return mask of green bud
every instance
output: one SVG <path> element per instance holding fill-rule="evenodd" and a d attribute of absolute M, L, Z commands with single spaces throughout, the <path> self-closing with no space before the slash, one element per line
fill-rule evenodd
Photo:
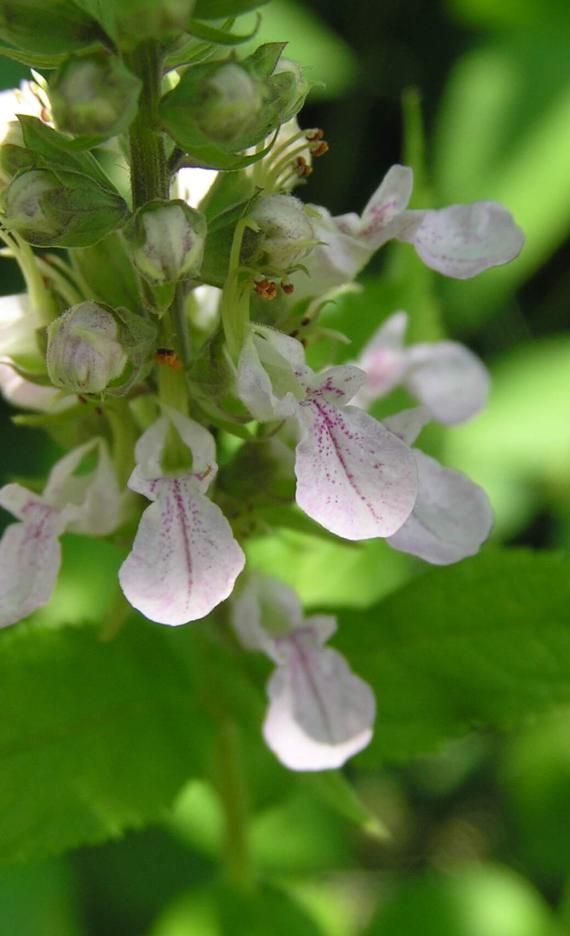
<path fill-rule="evenodd" d="M 311 87 L 305 76 L 302 68 L 298 63 L 288 59 L 279 58 L 270 82 L 274 96 L 279 98 L 282 107 L 281 116 L 282 123 L 286 123 L 299 112 Z"/>
<path fill-rule="evenodd" d="M 203 132 L 217 142 L 230 146 L 242 136 L 247 126 L 256 120 L 261 111 L 263 100 L 260 84 L 249 75 L 247 71 L 235 63 L 227 63 L 218 68 L 201 81 L 197 89 L 195 117 L 198 125 Z"/>
<path fill-rule="evenodd" d="M 255 204 L 250 215 L 251 220 L 255 222 L 259 232 L 253 232 L 251 237 L 244 237 L 244 262 L 257 262 L 262 266 L 281 272 L 286 271 L 302 261 L 310 252 L 316 242 L 314 231 L 303 204 L 300 200 L 290 195 L 275 194 L 259 199 Z"/>
<path fill-rule="evenodd" d="M 54 385 L 79 394 L 101 393 L 107 385 L 121 376 L 127 364 L 127 355 L 120 341 L 121 327 L 112 309 L 91 301 L 85 301 L 70 308 L 49 325 L 46 362 L 49 376 Z"/>
<path fill-rule="evenodd" d="M 64 53 L 100 42 L 104 37 L 99 23 L 72 0 L 0 0 L 0 38 L 21 49 L 48 55 Z"/>
<path fill-rule="evenodd" d="M 202 262 L 207 226 L 204 216 L 181 200 L 168 201 L 156 199 L 141 207 L 125 229 L 125 235 L 130 246 L 133 262 L 141 274 L 153 284 L 158 285 L 176 282 L 186 276 L 198 273 Z"/>
<path fill-rule="evenodd" d="M 58 69 L 49 84 L 49 94 L 54 120 L 60 130 L 76 135 L 104 139 L 117 135 L 126 130 L 136 115 L 138 98 L 142 87 L 141 81 L 130 72 L 119 58 L 103 51 L 73 56 Z"/>
<path fill-rule="evenodd" d="M 4 223 L 7 228 L 19 234 L 23 239 L 36 246 L 82 247 L 92 245 L 123 222 L 127 213 L 127 206 L 118 193 L 110 188 L 104 188 L 89 177 L 79 172 L 38 169 L 25 169 L 17 174 L 3 194 Z"/>

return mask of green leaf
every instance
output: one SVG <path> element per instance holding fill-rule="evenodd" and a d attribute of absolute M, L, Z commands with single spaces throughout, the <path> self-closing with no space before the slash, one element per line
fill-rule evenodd
<path fill-rule="evenodd" d="M 53 55 L 37 53 L 15 49 L 5 46 L 0 46 L 0 56 L 5 57 L 25 65 L 28 65 L 36 69 L 49 69 L 54 68 L 61 64 L 66 58 L 65 53 L 51 54 Z"/>
<path fill-rule="evenodd" d="M 0 653 L 3 717 L 0 732 L 0 864 L 47 855 L 84 843 L 92 843 L 118 836 L 125 828 L 136 827 L 159 817 L 187 778 L 196 771 L 197 755 L 190 727 L 197 716 L 184 672 L 160 633 L 135 620 L 112 644 L 100 643 L 94 628 L 47 630 L 21 625 L 0 635 Z"/>
<path fill-rule="evenodd" d="M 189 24 L 188 31 L 191 35 L 210 43 L 227 46 L 238 45 L 249 40 L 253 39 L 257 32 L 261 21 L 261 15 L 257 14 L 255 25 L 249 33 L 243 34 L 235 34 L 228 30 L 218 29 L 200 22 L 199 20 L 192 19 Z"/>
<path fill-rule="evenodd" d="M 554 554 L 489 550 L 484 554 L 451 567 L 426 572 L 368 612 L 342 612 L 337 642 L 356 673 L 371 684 L 377 696 L 379 712 L 372 746 L 362 755 L 362 762 L 377 763 L 378 759 L 401 760 L 437 750 L 442 744 L 477 727 L 504 729 L 570 701 L 570 629 L 567 612 L 570 602 L 570 561 Z"/>
<path fill-rule="evenodd" d="M 40 158 L 39 163 L 42 167 L 61 169 L 67 169 L 79 172 L 87 176 L 104 188 L 114 191 L 112 184 L 100 166 L 93 154 L 79 151 L 73 142 L 35 117 L 23 115 L 19 115 L 18 119 L 20 123 L 25 146 L 28 151 Z"/>
<path fill-rule="evenodd" d="M 35 53 L 54 55 L 65 53 L 88 46 L 105 38 L 98 23 L 69 0 L 0 0 L 0 38 L 19 48 Z"/>
<path fill-rule="evenodd" d="M 226 17 L 234 17 L 255 9 L 266 4 L 270 0 L 197 0 L 193 14 L 196 19 L 200 19 L 211 20 Z"/>
<path fill-rule="evenodd" d="M 87 248 L 74 250 L 71 255 L 72 263 L 88 285 L 90 298 L 101 301 L 113 307 L 123 306 L 136 311 L 141 305 L 140 290 L 136 275 L 122 237 L 117 232 L 109 235 L 95 245 Z"/>

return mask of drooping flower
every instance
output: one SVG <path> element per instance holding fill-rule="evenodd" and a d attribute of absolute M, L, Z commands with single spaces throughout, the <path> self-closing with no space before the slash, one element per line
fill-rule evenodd
<path fill-rule="evenodd" d="M 256 325 L 251 328 L 238 362 L 237 385 L 238 395 L 256 420 L 265 421 L 295 418 L 302 433 L 296 451 L 297 503 L 305 513 L 336 535 L 352 540 L 390 536 L 400 528 L 412 511 L 417 491 L 415 460 L 408 447 L 376 420 L 360 409 L 347 404 L 367 380 L 364 372 L 351 365 L 332 367 L 319 374 L 314 373 L 305 363 L 303 346 L 296 340 L 271 329 Z"/>
<path fill-rule="evenodd" d="M 280 761 L 291 770 L 314 771 L 338 768 L 370 743 L 376 711 L 374 696 L 369 686 L 352 672 L 343 655 L 324 645 L 336 630 L 335 617 L 320 615 L 304 619 L 301 606 L 294 591 L 280 582 L 267 577 L 251 576 L 233 603 L 233 622 L 239 638 L 245 649 L 263 651 L 277 666 L 267 685 L 269 704 L 263 727 L 264 740 Z"/>
<path fill-rule="evenodd" d="M 61 561 L 60 535 L 66 531 L 98 537 L 106 536 L 122 525 L 128 506 L 127 494 L 121 490 L 104 439 L 96 438 L 70 452 L 54 465 L 42 494 L 38 495 L 18 484 L 8 484 L 0 489 L 0 504 L 20 521 L 7 527 L 0 543 L 0 626 L 8 626 L 20 620 L 48 602 L 55 585 Z M 94 470 L 83 474 L 77 473 L 85 460 L 95 452 L 97 460 Z"/>
<path fill-rule="evenodd" d="M 427 407 L 435 419 L 448 426 L 469 420 L 485 406 L 489 385 L 489 374 L 480 359 L 464 345 L 451 341 L 420 343 L 404 348 L 404 339 L 409 319 L 405 312 L 396 312 L 385 321 L 364 348 L 357 363 L 366 372 L 367 380 L 354 402 L 364 407 L 385 396 L 397 386 L 402 385 L 421 403 Z"/>
<path fill-rule="evenodd" d="M 432 564 L 443 565 L 454 563 L 477 553 L 491 531 L 493 520 L 492 509 L 485 491 L 461 473 L 443 466 L 433 458 L 413 447 L 412 452 L 416 459 L 418 478 L 418 494 L 412 513 L 396 533 L 386 540 L 396 550 L 414 555 Z M 400 413 L 385 420 L 386 427 L 410 446 L 414 443 L 423 427 L 430 419 L 430 411 L 424 407 L 417 407 Z"/>
<path fill-rule="evenodd" d="M 173 409 L 164 407 L 164 414 L 140 437 L 135 450 L 136 466 L 128 482 L 129 488 L 153 502 L 143 513 L 131 551 L 120 570 L 119 579 L 127 600 L 145 616 L 156 622 L 175 626 L 204 617 L 231 593 L 236 579 L 246 563 L 243 552 L 233 537 L 231 527 L 219 508 L 205 494 L 216 474 L 215 444 L 212 436 L 205 428 Z M 191 456 L 191 467 L 169 473 L 163 465 L 168 436 L 173 430 Z"/>
<path fill-rule="evenodd" d="M 426 265 L 447 276 L 459 279 L 470 278 L 493 266 L 501 265 L 511 261 L 521 252 L 525 237 L 508 211 L 496 202 L 483 201 L 436 210 L 407 210 L 413 184 L 412 168 L 396 165 L 390 169 L 360 216 L 354 213 L 334 217 L 323 207 L 311 206 L 313 227 L 317 238 L 324 243 L 314 249 L 306 265 L 309 275 L 299 272 L 294 277 L 296 299 L 319 295 L 354 279 L 378 249 L 392 238 L 410 243 Z"/>

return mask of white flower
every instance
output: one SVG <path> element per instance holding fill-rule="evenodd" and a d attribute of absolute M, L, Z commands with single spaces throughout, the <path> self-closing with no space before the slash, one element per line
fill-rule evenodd
<path fill-rule="evenodd" d="M 489 534 L 493 523 L 493 514 L 486 492 L 459 472 L 445 468 L 433 458 L 414 448 L 412 451 L 416 459 L 418 475 L 418 495 L 411 515 L 397 532 L 386 540 L 396 550 L 412 554 L 435 565 L 447 565 L 461 560 L 477 553 Z M 385 420 L 385 425 L 408 445 L 412 445 L 423 427 L 430 420 L 430 413 L 424 406 L 404 411 Z"/>
<path fill-rule="evenodd" d="M 123 524 L 127 507 L 127 495 L 119 487 L 105 441 L 97 438 L 69 452 L 53 467 L 42 495 L 38 495 L 17 484 L 8 484 L 0 489 L 0 504 L 20 521 L 7 528 L 0 542 L 0 626 L 8 626 L 25 617 L 48 601 L 54 588 L 61 561 L 60 535 L 66 531 L 95 536 L 106 536 Z M 79 467 L 96 450 L 98 464 L 91 472 L 78 474 Z"/>
<path fill-rule="evenodd" d="M 17 118 L 18 114 L 35 117 L 46 123 L 52 124 L 48 98 L 43 86 L 45 82 L 39 75 L 35 75 L 36 81 L 21 81 L 19 88 L 11 89 L 0 92 L 0 144 L 11 143 L 18 145 L 23 145 L 22 135 Z"/>
<path fill-rule="evenodd" d="M 236 579 L 246 562 L 243 552 L 233 537 L 231 528 L 221 511 L 205 494 L 217 471 L 214 439 L 205 428 L 172 409 L 164 407 L 164 414 L 139 439 L 135 452 L 137 465 L 128 482 L 129 488 L 154 502 L 143 513 L 131 552 L 120 569 L 119 577 L 122 588 L 129 602 L 146 617 L 159 623 L 177 625 L 204 617 L 231 593 Z M 174 429 L 192 454 L 192 468 L 177 475 L 167 474 L 161 463 L 169 433 Z"/>
<path fill-rule="evenodd" d="M 233 603 L 233 622 L 241 642 L 247 649 L 262 651 L 276 663 L 276 668 L 267 685 L 269 705 L 262 731 L 267 744 L 281 762 L 292 770 L 313 771 L 337 768 L 370 743 L 376 711 L 374 696 L 369 686 L 351 671 L 346 661 L 337 651 L 323 646 L 336 629 L 336 619 L 329 616 L 314 616 L 304 620 L 298 597 L 292 590 L 276 580 L 252 576 Z"/>
<path fill-rule="evenodd" d="M 31 306 L 27 293 L 0 297 L 0 390 L 5 398 L 12 404 L 25 408 L 42 411 L 59 411 L 73 405 L 75 401 L 54 387 L 42 386 L 24 378 L 14 368 L 14 364 L 21 361 L 40 362 L 40 355 L 35 333 L 41 324 L 40 319 Z"/>
<path fill-rule="evenodd" d="M 428 408 L 435 419 L 444 424 L 453 425 L 470 419 L 485 406 L 489 385 L 489 375 L 483 363 L 467 348 L 460 343 L 449 341 L 415 344 L 405 349 L 404 338 L 409 319 L 405 312 L 397 312 L 384 322 L 363 350 L 357 363 L 366 373 L 367 380 L 354 401 L 356 405 L 366 407 L 400 385 L 405 386 L 412 395 Z"/>
<path fill-rule="evenodd" d="M 245 343 L 238 363 L 237 386 L 238 394 L 254 418 L 262 422 L 295 417 L 301 430 L 301 437 L 296 449 L 297 502 L 304 512 L 336 535 L 352 540 L 390 536 L 400 528 L 412 511 L 417 491 L 415 460 L 409 448 L 377 421 L 361 410 L 347 404 L 367 379 L 362 370 L 350 365 L 330 368 L 317 375 L 305 365 L 303 346 L 298 341 L 269 328 L 253 326 Z"/>
<path fill-rule="evenodd" d="M 507 210 L 497 203 L 489 201 L 453 206 L 439 210 L 407 210 L 412 191 L 413 173 L 409 167 L 395 165 L 389 171 L 360 216 L 354 213 L 333 218 L 325 208 L 312 205 L 312 223 L 316 237 L 324 243 L 314 249 L 306 264 L 309 274 L 297 273 L 294 278 L 296 300 L 320 294 L 354 279 L 377 250 L 393 238 L 412 244 L 426 265 L 447 276 L 460 279 L 470 278 L 490 267 L 507 263 L 520 254 L 524 241 L 524 235 Z"/>

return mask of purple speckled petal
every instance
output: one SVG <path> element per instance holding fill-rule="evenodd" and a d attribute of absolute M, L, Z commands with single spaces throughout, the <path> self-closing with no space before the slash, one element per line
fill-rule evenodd
<path fill-rule="evenodd" d="M 359 392 L 366 382 L 366 374 L 360 367 L 348 364 L 330 367 L 317 374 L 309 372 L 303 381 L 305 387 L 311 399 L 328 401 L 337 406 L 346 404 Z"/>
<path fill-rule="evenodd" d="M 362 215 L 359 232 L 359 237 L 365 240 L 376 250 L 389 239 L 397 235 L 400 220 L 410 200 L 413 186 L 413 172 L 411 168 L 396 164 L 390 168 L 383 180 L 365 207 Z"/>
<path fill-rule="evenodd" d="M 193 476 L 178 478 L 162 478 L 150 483 L 147 495 L 156 501 L 143 512 L 131 552 L 120 569 L 119 577 L 124 593 L 131 604 L 148 618 L 159 623 L 177 625 L 204 617 L 231 593 L 236 579 L 246 562 L 243 552 L 233 537 L 231 528 L 220 509 L 202 494 Z"/>
<path fill-rule="evenodd" d="M 263 734 L 267 744 L 283 764 L 292 770 L 311 771 L 338 768 L 370 742 L 376 711 L 374 696 L 369 686 L 352 672 L 344 658 L 335 650 L 318 646 L 300 634 L 289 638 L 290 647 L 287 662 L 279 666 L 269 681 L 267 689 L 270 704 L 263 728 Z"/>
<path fill-rule="evenodd" d="M 447 565 L 477 553 L 482 544 L 488 536 L 492 526 L 493 515 L 487 496 L 482 489 L 460 473 L 443 467 L 437 461 L 417 450 L 413 450 L 418 466 L 419 490 L 414 510 L 404 525 L 388 541 L 391 546 L 400 551 L 412 554 L 436 565 Z"/>
<path fill-rule="evenodd" d="M 60 513 L 47 505 L 38 497 L 16 484 L 9 484 L 0 490 L 0 504 L 19 518 L 21 522 L 10 525 L 5 531 L 0 542 L 0 627 L 8 626 L 20 620 L 48 602 L 54 588 L 61 561 L 61 550 L 58 537 L 63 530 L 63 522 Z"/>
<path fill-rule="evenodd" d="M 337 408 L 325 401 L 308 399 L 299 408 L 299 417 L 304 433 L 296 450 L 297 502 L 302 510 L 328 530 L 346 539 L 357 540 L 388 536 L 396 532 L 412 511 L 417 491 L 417 474 L 414 456 L 409 448 L 399 439 L 366 413 L 354 407 Z"/>
<path fill-rule="evenodd" d="M 457 205 L 436 211 L 405 212 L 405 228 L 396 236 L 413 244 L 418 254 L 426 265 L 449 277 L 464 279 L 472 277 L 491 267 L 507 263 L 517 257 L 524 245 L 524 235 L 507 210 L 495 202 L 483 201 L 465 205 Z"/>

